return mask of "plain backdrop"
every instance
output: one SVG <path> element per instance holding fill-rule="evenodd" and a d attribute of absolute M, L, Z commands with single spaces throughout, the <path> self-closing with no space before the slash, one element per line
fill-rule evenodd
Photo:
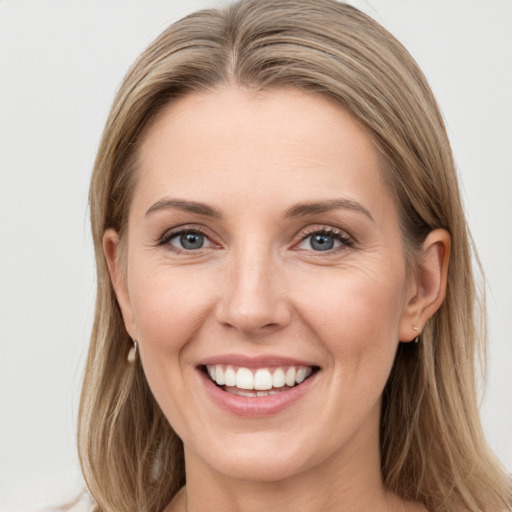
<path fill-rule="evenodd" d="M 82 487 L 75 446 L 77 407 L 94 303 L 95 283 L 87 204 L 88 183 L 98 142 L 114 93 L 130 64 L 152 39 L 171 22 L 200 7 L 220 5 L 217 1 L 165 0 L 76 0 L 56 1 L 0 0 L 0 511 L 9 512 L 36 510 L 71 496 Z M 488 279 L 490 340 L 489 371 L 481 411 L 490 443 L 508 470 L 512 471 L 512 337 L 511 333 L 512 299 L 512 0 L 370 0 L 352 2 L 382 23 L 406 45 L 426 73 L 445 116 L 461 180 L 468 218 Z"/>

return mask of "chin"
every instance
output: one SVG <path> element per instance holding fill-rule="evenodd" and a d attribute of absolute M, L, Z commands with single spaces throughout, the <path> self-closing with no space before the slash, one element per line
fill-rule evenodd
<path fill-rule="evenodd" d="M 237 449 L 230 452 L 224 451 L 223 457 L 216 457 L 211 462 L 211 467 L 217 472 L 227 477 L 240 480 L 265 483 L 281 481 L 290 478 L 299 474 L 314 466 L 314 462 L 307 463 L 303 453 L 290 453 L 289 450 L 276 450 L 265 452 L 259 449 L 251 450 L 241 450 Z"/>
<path fill-rule="evenodd" d="M 332 441 L 336 437 L 334 446 L 325 440 L 325 436 L 320 435 L 310 429 L 302 430 L 298 427 L 296 431 L 289 427 L 286 431 L 266 430 L 258 432 L 233 433 L 223 436 L 216 435 L 203 438 L 198 451 L 191 446 L 186 452 L 186 457 L 190 457 L 192 465 L 205 465 L 215 472 L 226 477 L 240 480 L 264 483 L 283 481 L 320 468 L 329 463 L 330 456 L 340 442 L 345 445 L 346 440 L 337 436 L 330 436 Z"/>

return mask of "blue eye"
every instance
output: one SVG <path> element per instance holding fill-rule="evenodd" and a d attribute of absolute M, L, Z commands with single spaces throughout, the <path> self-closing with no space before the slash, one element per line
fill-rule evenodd
<path fill-rule="evenodd" d="M 310 244 L 313 249 L 317 251 L 324 251 L 329 250 L 333 248 L 335 244 L 335 240 L 333 236 L 322 234 L 316 234 L 310 236 Z"/>
<path fill-rule="evenodd" d="M 163 241 L 178 249 L 189 251 L 193 251 L 209 247 L 211 243 L 206 236 L 202 233 L 198 231 L 194 231 L 190 230 L 171 234 L 171 236 Z"/>
<path fill-rule="evenodd" d="M 319 252 L 323 252 L 337 249 L 341 246 L 351 247 L 353 245 L 351 240 L 340 232 L 334 231 L 317 231 L 303 238 L 299 245 L 299 248 Z"/>

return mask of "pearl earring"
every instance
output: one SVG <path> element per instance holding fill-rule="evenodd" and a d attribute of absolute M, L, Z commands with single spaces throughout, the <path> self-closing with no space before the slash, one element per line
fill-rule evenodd
<path fill-rule="evenodd" d="M 127 356 L 127 362 L 132 365 L 135 361 L 137 357 L 138 351 L 138 344 L 136 340 L 133 340 L 133 345 L 130 349 Z"/>
<path fill-rule="evenodd" d="M 419 341 L 419 334 L 415 337 L 414 342 L 416 345 Z M 418 326 L 413 326 L 413 330 L 416 332 L 420 332 L 418 331 L 420 330 Z"/>

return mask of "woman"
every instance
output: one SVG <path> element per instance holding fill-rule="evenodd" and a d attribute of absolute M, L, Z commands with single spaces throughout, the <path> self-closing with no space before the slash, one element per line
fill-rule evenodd
<path fill-rule="evenodd" d="M 469 511 L 505 510 L 512 505 L 511 483 L 488 449 L 479 423 L 475 389 L 474 354 L 481 342 L 468 236 L 449 144 L 438 108 L 424 77 L 406 50 L 379 25 L 352 7 L 330 1 L 255 1 L 240 2 L 219 11 L 201 11 L 171 26 L 144 53 L 129 72 L 115 100 L 97 156 L 90 195 L 98 274 L 97 308 L 80 409 L 79 444 L 84 475 L 98 510 L 198 511 L 213 510 L 392 510 Z"/>

